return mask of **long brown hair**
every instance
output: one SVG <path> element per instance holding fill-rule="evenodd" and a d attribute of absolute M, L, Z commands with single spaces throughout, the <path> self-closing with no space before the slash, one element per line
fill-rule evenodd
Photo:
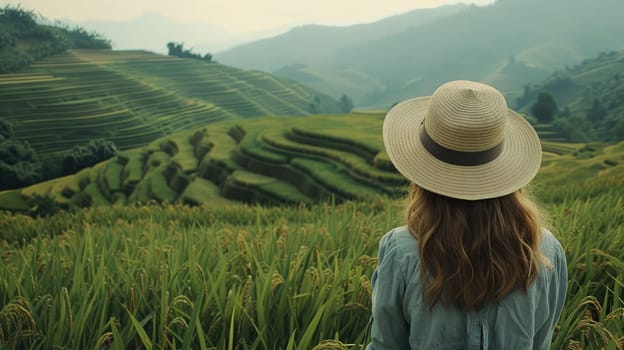
<path fill-rule="evenodd" d="M 537 275 L 542 259 L 539 249 L 542 226 L 539 210 L 533 201 L 521 190 L 499 198 L 471 201 L 451 198 L 436 194 L 412 184 L 409 191 L 408 226 L 411 233 L 418 241 L 421 262 L 420 272 L 424 282 L 423 295 L 425 301 L 431 308 L 439 301 L 447 302 L 465 310 L 477 310 L 489 301 L 499 301 L 516 288 L 526 290 Z"/>

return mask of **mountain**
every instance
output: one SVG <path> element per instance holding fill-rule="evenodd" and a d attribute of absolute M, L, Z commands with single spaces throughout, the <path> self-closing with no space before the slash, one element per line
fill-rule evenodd
<path fill-rule="evenodd" d="M 218 120 L 280 115 L 304 116 L 313 113 L 339 113 L 341 109 L 337 101 L 302 84 L 277 78 L 263 72 L 238 69 L 216 63 L 159 55 L 144 51 L 70 50 L 63 54 L 48 57 L 17 73 L 0 75 L 0 119 L 11 123 L 16 138 L 29 143 L 40 154 L 63 151 L 99 138 L 114 142 L 119 149 L 128 149 L 144 145 L 155 139 L 177 131 L 204 125 Z"/>
<path fill-rule="evenodd" d="M 615 51 L 603 52 L 591 59 L 586 59 L 574 65 L 569 65 L 556 71 L 546 79 L 538 83 L 525 86 L 523 93 L 514 99 L 508 97 L 508 101 L 519 111 L 532 115 L 532 108 L 541 94 L 546 93 L 552 97 L 559 111 L 551 126 L 553 132 L 557 132 L 562 139 L 569 141 L 575 141 L 598 140 L 611 142 L 624 140 L 624 51 Z"/>
<path fill-rule="evenodd" d="M 528 83 L 539 81 L 549 75 L 554 69 L 596 55 L 601 52 L 624 48 L 624 37 L 616 34 L 624 31 L 624 23 L 619 16 L 624 10 L 624 2 L 617 0 L 598 0 L 591 3 L 581 0 L 500 0 L 493 4 L 482 7 L 472 6 L 422 23 L 417 21 L 403 30 L 378 36 L 361 37 L 338 49 L 330 42 L 326 44 L 327 37 L 339 37 L 346 28 L 335 28 L 323 37 L 316 35 L 310 38 L 294 30 L 274 38 L 234 48 L 216 56 L 219 61 L 242 67 L 251 67 L 264 64 L 264 57 L 274 52 L 280 52 L 282 67 L 265 67 L 329 93 L 343 92 L 353 97 L 356 106 L 387 107 L 402 99 L 419 95 L 429 95 L 442 82 L 455 79 L 471 79 L 487 82 L 504 91 L 513 91 Z M 298 47 L 292 49 L 287 46 L 288 42 L 297 42 L 302 46 L 308 46 L 319 52 L 319 57 L 302 62 Z M 242 62 L 243 55 L 259 63 Z"/>
<path fill-rule="evenodd" d="M 372 23 L 355 25 L 344 27 L 316 25 L 306 25 L 294 28 L 282 35 L 245 44 L 236 47 L 216 54 L 217 59 L 230 65 L 270 71 L 274 71 L 290 64 L 298 64 L 309 65 L 322 64 L 325 59 L 343 48 L 360 44 L 399 33 L 415 25 L 424 25 L 443 17 L 451 15 L 466 9 L 467 5 L 459 4 L 431 9 L 420 9 L 397 15 Z"/>
<path fill-rule="evenodd" d="M 240 33 L 233 33 L 209 22 L 180 22 L 155 12 L 150 12 L 133 19 L 122 21 L 104 21 L 66 22 L 78 25 L 89 30 L 100 33 L 111 40 L 114 49 L 121 50 L 145 50 L 157 53 L 167 53 L 166 43 L 171 42 L 183 42 L 187 48 L 192 48 L 194 52 L 215 54 L 213 53 L 247 42 L 284 32 L 285 28 L 277 28 L 258 32 Z"/>

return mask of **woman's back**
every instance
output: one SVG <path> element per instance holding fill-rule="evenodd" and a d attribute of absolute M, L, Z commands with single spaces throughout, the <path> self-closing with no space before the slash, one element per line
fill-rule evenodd
<path fill-rule="evenodd" d="M 406 225 L 391 230 L 380 241 L 378 267 L 373 276 L 373 316 L 376 324 L 372 329 L 372 342 L 367 349 L 449 349 L 548 349 L 555 324 L 562 310 L 567 284 L 566 262 L 562 247 L 549 231 L 544 230 L 540 250 L 544 257 L 551 265 L 542 265 L 537 277 L 525 292 L 519 289 L 510 293 L 498 303 L 489 303 L 477 311 L 466 312 L 445 303 L 437 303 L 432 309 L 423 299 L 423 283 L 420 277 L 420 263 L 417 241 L 410 233 Z"/>

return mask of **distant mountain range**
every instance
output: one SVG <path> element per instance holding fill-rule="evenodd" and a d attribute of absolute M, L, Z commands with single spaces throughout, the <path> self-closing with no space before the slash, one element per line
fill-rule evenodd
<path fill-rule="evenodd" d="M 96 31 L 112 41 L 113 49 L 122 50 L 131 50 L 142 49 L 158 53 L 167 53 L 166 42 L 183 42 L 187 48 L 192 48 L 194 52 L 202 53 L 213 53 L 244 43 L 285 32 L 288 28 L 280 28 L 250 33 L 236 33 L 230 32 L 210 22 L 195 22 L 187 23 L 179 22 L 160 14 L 152 12 L 129 20 L 121 21 L 88 21 L 80 22 L 64 21 L 71 25 L 78 25 L 90 31 Z"/>
<path fill-rule="evenodd" d="M 455 79 L 473 79 L 487 82 L 506 92 L 521 90 L 523 85 L 544 79 L 556 69 L 595 56 L 602 51 L 621 50 L 624 46 L 624 21 L 620 18 L 624 10 L 624 0 L 597 0 L 590 3 L 583 0 L 499 0 L 492 5 L 483 7 L 471 6 L 449 6 L 427 10 L 418 10 L 369 24 L 346 27 L 304 26 L 275 37 L 239 46 L 215 55 L 215 59 L 222 63 L 245 68 L 259 69 L 303 82 L 330 95 L 349 94 L 358 107 L 387 107 L 398 101 L 412 96 L 430 94 L 442 82 Z"/>
<path fill-rule="evenodd" d="M 420 9 L 383 19 L 374 23 L 360 24 L 344 27 L 316 25 L 307 25 L 296 27 L 286 33 L 275 37 L 244 44 L 217 54 L 218 58 L 231 65 L 238 66 L 246 66 L 267 71 L 274 71 L 292 64 L 317 65 L 323 65 L 327 58 L 344 49 L 398 34 L 416 25 L 427 25 L 438 19 L 455 14 L 468 8 L 468 5 L 461 4 L 428 9 Z"/>

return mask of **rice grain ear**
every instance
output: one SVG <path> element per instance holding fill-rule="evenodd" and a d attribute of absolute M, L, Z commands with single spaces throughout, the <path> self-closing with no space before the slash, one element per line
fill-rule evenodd
<path fill-rule="evenodd" d="M 38 334 L 35 320 L 32 313 L 32 307 L 26 298 L 22 297 L 16 297 L 5 305 L 0 311 L 0 344 L 10 344 L 11 348 L 15 348 L 24 339 L 32 338 Z"/>

